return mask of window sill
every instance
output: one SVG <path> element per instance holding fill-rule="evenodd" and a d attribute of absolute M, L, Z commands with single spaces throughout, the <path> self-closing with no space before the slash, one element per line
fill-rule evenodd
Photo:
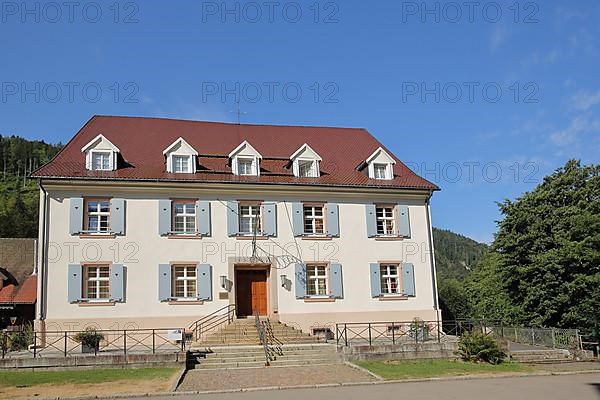
<path fill-rule="evenodd" d="M 379 297 L 379 301 L 399 301 L 408 300 L 408 296 L 402 295 L 384 295 Z"/>
<path fill-rule="evenodd" d="M 201 239 L 202 237 L 202 235 L 196 234 L 168 234 L 167 237 L 169 239 Z"/>
<path fill-rule="evenodd" d="M 332 240 L 333 238 L 332 236 L 322 235 L 304 235 L 300 238 L 303 240 Z"/>
<path fill-rule="evenodd" d="M 78 305 L 80 307 L 94 307 L 111 306 L 115 306 L 116 302 L 114 301 L 82 301 L 84 302 L 79 302 Z"/>
<path fill-rule="evenodd" d="M 238 240 L 253 240 L 255 237 L 257 241 L 258 240 L 268 240 L 269 238 L 268 236 L 262 235 L 258 235 L 254 237 L 253 235 L 238 235 L 234 237 Z"/>
<path fill-rule="evenodd" d="M 404 236 L 376 236 L 373 238 L 377 241 L 400 241 L 404 239 Z"/>
<path fill-rule="evenodd" d="M 112 239 L 116 238 L 116 235 L 111 233 L 100 233 L 96 234 L 90 233 L 81 233 L 83 234 L 79 234 L 79 238 L 84 239 L 92 239 L 90 238 L 97 239 Z"/>
<path fill-rule="evenodd" d="M 170 305 L 200 305 L 204 304 L 204 301 L 202 300 L 169 300 L 168 303 Z"/>
<path fill-rule="evenodd" d="M 335 298 L 331 297 L 308 297 L 304 298 L 304 300 L 305 303 L 309 303 L 328 302 L 335 302 L 336 300 Z"/>

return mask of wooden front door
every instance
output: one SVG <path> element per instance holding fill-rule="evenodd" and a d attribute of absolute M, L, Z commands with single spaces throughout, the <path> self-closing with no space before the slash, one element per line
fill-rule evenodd
<path fill-rule="evenodd" d="M 236 306 L 238 318 L 252 315 L 257 312 L 261 315 L 267 315 L 267 270 L 236 270 Z"/>

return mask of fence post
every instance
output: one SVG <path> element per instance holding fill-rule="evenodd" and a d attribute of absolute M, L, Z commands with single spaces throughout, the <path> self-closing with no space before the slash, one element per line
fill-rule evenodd
<path fill-rule="evenodd" d="M 38 332 L 34 331 L 34 338 L 33 342 L 34 346 L 34 358 L 36 358 L 37 354 L 37 333 Z"/>
<path fill-rule="evenodd" d="M 348 346 L 347 329 L 347 324 L 344 324 L 344 332 L 345 340 L 345 344 L 346 348 Z"/>
<path fill-rule="evenodd" d="M 124 330 L 123 333 L 123 339 L 124 355 L 128 354 L 127 353 L 127 346 L 126 348 L 127 344 L 126 335 L 126 330 Z"/>
<path fill-rule="evenodd" d="M 392 327 L 391 325 L 392 333 L 392 342 L 394 346 L 395 344 L 395 325 L 393 321 L 392 323 Z"/>
<path fill-rule="evenodd" d="M 368 323 L 368 327 L 369 339 L 369 345 L 372 346 L 372 340 L 371 327 L 371 323 Z"/>
<path fill-rule="evenodd" d="M 155 354 L 155 329 L 152 329 L 152 353 Z"/>
<path fill-rule="evenodd" d="M 518 343 L 517 327 L 514 328 L 515 336 L 515 342 Z"/>
<path fill-rule="evenodd" d="M 441 327 L 439 318 L 438 317 L 437 326 L 437 333 L 438 343 L 442 342 L 441 341 Z"/>
<path fill-rule="evenodd" d="M 67 357 L 67 338 L 68 334 L 66 330 L 64 333 L 64 357 Z"/>
<path fill-rule="evenodd" d="M 534 329 L 532 326 L 531 330 L 532 344 L 534 347 L 535 345 L 535 336 Z"/>
<path fill-rule="evenodd" d="M 551 328 L 552 344 L 552 345 L 555 350 L 556 346 L 555 329 L 556 328 Z"/>

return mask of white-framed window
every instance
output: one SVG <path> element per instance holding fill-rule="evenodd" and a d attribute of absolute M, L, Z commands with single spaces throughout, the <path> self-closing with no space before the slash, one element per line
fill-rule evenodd
<path fill-rule="evenodd" d="M 188 173 L 192 172 L 192 167 L 191 163 L 192 155 L 172 155 L 172 168 L 174 173 Z"/>
<path fill-rule="evenodd" d="M 180 299 L 189 299 L 197 297 L 197 270 L 195 265 L 172 265 L 172 297 Z"/>
<path fill-rule="evenodd" d="M 390 179 L 389 176 L 388 170 L 389 166 L 388 164 L 378 163 L 374 163 L 373 166 L 374 179 Z"/>
<path fill-rule="evenodd" d="M 304 233 L 310 235 L 320 235 L 324 234 L 325 217 L 324 214 L 324 205 L 310 205 L 306 204 L 303 205 L 304 219 Z"/>
<path fill-rule="evenodd" d="M 395 235 L 395 215 L 393 206 L 376 206 L 377 235 Z"/>
<path fill-rule="evenodd" d="M 318 162 L 315 160 L 298 160 L 298 177 L 308 177 L 312 178 L 314 177 L 318 177 Z"/>
<path fill-rule="evenodd" d="M 195 201 L 176 200 L 178 201 L 173 201 L 173 216 L 172 229 L 175 234 L 192 234 L 196 233 L 196 210 Z"/>
<path fill-rule="evenodd" d="M 107 300 L 110 296 L 110 265 L 83 265 L 83 288 L 82 292 L 85 299 L 90 300 Z"/>
<path fill-rule="evenodd" d="M 86 221 L 85 231 L 89 233 L 110 233 L 110 199 L 86 199 Z"/>
<path fill-rule="evenodd" d="M 384 294 L 401 294 L 400 275 L 400 266 L 397 264 L 380 264 L 381 288 L 381 292 Z"/>
<path fill-rule="evenodd" d="M 242 203 L 239 207 L 239 232 L 242 234 L 252 234 L 255 232 L 259 234 L 262 232 L 262 206 L 259 204 L 246 204 Z"/>
<path fill-rule="evenodd" d="M 329 294 L 328 273 L 328 267 L 325 265 L 307 265 L 306 269 L 307 285 L 307 295 L 312 296 L 326 296 Z"/>
<path fill-rule="evenodd" d="M 256 175 L 255 168 L 255 162 L 256 162 L 254 158 L 242 157 L 238 157 L 237 160 L 237 171 L 238 175 Z"/>
<path fill-rule="evenodd" d="M 112 152 L 108 151 L 91 151 L 91 169 L 96 170 L 105 171 L 112 170 L 111 164 Z"/>

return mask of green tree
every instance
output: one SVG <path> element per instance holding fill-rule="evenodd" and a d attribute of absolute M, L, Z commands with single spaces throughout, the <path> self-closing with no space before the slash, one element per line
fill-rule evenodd
<path fill-rule="evenodd" d="M 571 160 L 564 166 L 545 178 L 539 186 L 514 201 L 506 200 L 498 206 L 504 218 L 499 222 L 499 230 L 492 246 L 492 253 L 469 280 L 468 287 L 476 312 L 505 316 L 516 322 L 535 325 L 565 327 L 590 327 L 600 312 L 600 165 L 582 166 L 579 161 Z"/>

